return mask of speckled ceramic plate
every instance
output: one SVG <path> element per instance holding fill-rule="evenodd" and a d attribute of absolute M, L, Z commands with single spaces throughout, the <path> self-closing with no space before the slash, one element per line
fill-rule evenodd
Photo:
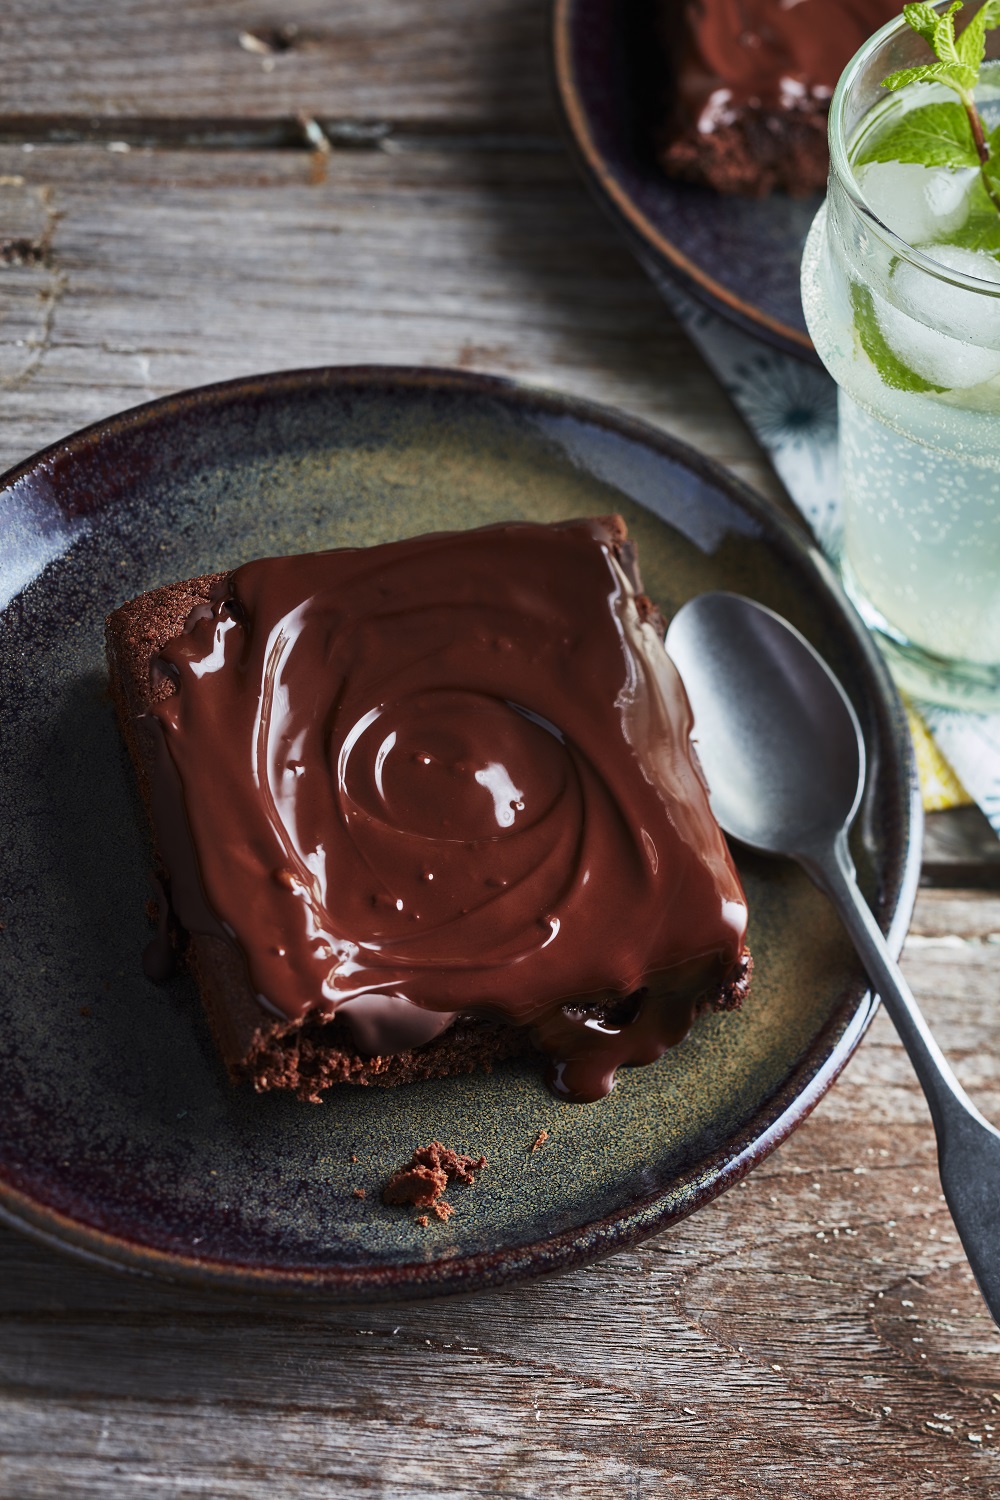
<path fill-rule="evenodd" d="M 655 34 L 655 7 L 646 0 L 554 0 L 553 47 L 557 89 L 575 152 L 589 184 L 623 231 L 654 282 L 673 281 L 740 326 L 787 351 L 815 361 L 799 298 L 799 268 L 806 235 L 822 196 L 795 199 L 781 193 L 762 200 L 719 194 L 707 187 L 670 180 L 655 161 L 653 142 L 665 92 L 663 53 Z"/>
<path fill-rule="evenodd" d="M 717 586 L 746 592 L 784 613 L 818 646 L 845 682 L 865 727 L 872 771 L 856 851 L 864 886 L 898 949 L 912 906 L 919 858 L 907 731 L 883 666 L 820 557 L 799 534 L 723 470 L 657 432 L 608 411 L 485 378 L 444 372 L 345 368 L 281 374 L 206 388 L 143 406 L 78 434 L 0 479 L 0 571 L 13 597 L 0 614 L 0 1075 L 0 1217 L 48 1241 L 129 1269 L 236 1287 L 307 1290 L 353 1301 L 437 1294 L 554 1269 L 622 1248 L 701 1206 L 764 1157 L 811 1109 L 859 1041 L 873 1010 L 858 968 L 829 906 L 789 864 L 742 858 L 757 966 L 752 995 L 742 1013 L 703 1018 L 683 1044 L 652 1067 L 625 1071 L 610 1098 L 586 1107 L 556 1102 L 529 1061 L 476 1075 L 388 1090 L 343 1088 L 318 1107 L 229 1087 L 215 1056 L 186 976 L 157 988 L 141 976 L 149 861 L 146 831 L 105 689 L 102 620 L 120 601 L 163 582 L 227 567 L 256 555 L 384 541 L 429 529 L 622 512 L 639 543 L 646 586 L 669 614 L 694 593 Z M 475 1188 L 453 1190 L 454 1218 L 421 1229 L 413 1212 L 380 1204 L 386 1176 L 431 1138 L 489 1158 Z"/>

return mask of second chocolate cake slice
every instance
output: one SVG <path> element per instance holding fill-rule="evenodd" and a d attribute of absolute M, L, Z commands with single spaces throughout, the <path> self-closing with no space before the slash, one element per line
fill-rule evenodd
<path fill-rule="evenodd" d="M 744 894 L 690 753 L 690 711 L 620 521 L 616 518 L 550 526 L 521 523 L 297 557 L 271 559 L 157 590 L 123 606 L 107 622 L 112 693 L 153 824 L 158 862 L 221 1053 L 234 1077 L 316 1098 L 332 1082 L 391 1083 L 474 1068 L 529 1048 L 547 1055 L 550 1084 L 565 1097 L 587 1101 L 608 1092 L 618 1066 L 651 1062 L 686 1033 L 699 1006 L 738 1004 L 749 982 Z"/>
<path fill-rule="evenodd" d="M 899 13 L 898 0 L 669 0 L 660 4 L 660 26 L 673 85 L 670 113 L 661 144 L 661 159 L 669 175 L 709 184 L 718 191 L 762 198 L 777 189 L 798 196 L 822 191 L 828 173 L 827 118 L 830 101 L 841 73 L 869 36 Z"/>

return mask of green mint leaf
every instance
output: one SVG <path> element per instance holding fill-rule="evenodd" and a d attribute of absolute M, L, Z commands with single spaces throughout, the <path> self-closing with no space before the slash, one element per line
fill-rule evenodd
<path fill-rule="evenodd" d="M 893 90 L 897 90 L 911 83 L 922 82 L 940 82 L 962 94 L 971 92 L 978 80 L 978 67 L 970 67 L 953 60 L 945 60 L 900 70 L 887 76 L 882 81 L 883 86 Z"/>
<path fill-rule="evenodd" d="M 909 3 L 903 6 L 903 14 L 910 27 L 924 38 L 933 49 L 934 40 L 938 19 L 937 14 L 932 5 L 926 3 L 922 0 L 917 0 L 917 3 Z"/>
<path fill-rule="evenodd" d="M 934 81 L 931 70 L 935 68 L 941 69 L 944 65 L 926 64 L 896 71 L 886 76 L 882 81 L 882 86 L 892 90 L 898 90 L 914 82 Z"/>
<path fill-rule="evenodd" d="M 850 292 L 856 333 L 865 353 L 872 362 L 885 384 L 894 389 L 912 392 L 940 391 L 945 388 L 933 385 L 914 372 L 896 355 L 887 342 L 878 324 L 872 295 L 868 288 L 852 282 Z"/>
<path fill-rule="evenodd" d="M 962 105 L 956 101 L 931 104 L 908 111 L 885 131 L 863 145 L 855 164 L 860 166 L 875 162 L 914 162 L 926 165 L 956 168 L 979 165 L 979 159 L 973 143 L 967 115 Z"/>
<path fill-rule="evenodd" d="M 984 215 L 991 212 L 997 218 L 996 209 L 990 198 L 983 175 L 981 173 L 974 178 L 970 187 L 968 200 L 969 204 L 969 220 L 974 219 L 978 215 Z"/>
<path fill-rule="evenodd" d="M 974 250 L 984 250 L 992 254 L 1000 251 L 1000 218 L 987 193 L 981 176 L 977 174 L 971 178 L 968 196 L 969 212 L 964 224 L 948 233 L 947 243 Z"/>
<path fill-rule="evenodd" d="M 982 177 L 978 174 L 972 181 L 969 193 L 969 213 L 964 225 L 948 234 L 948 242 L 972 250 L 981 250 L 1000 256 L 1000 217 L 986 190 Z"/>
<path fill-rule="evenodd" d="M 961 62 L 978 70 L 983 60 L 985 52 L 985 35 L 990 5 L 988 0 L 966 25 L 956 40 L 955 49 Z"/>
<path fill-rule="evenodd" d="M 1000 255 L 1000 216 L 992 205 L 988 205 L 987 209 L 971 213 L 963 226 L 957 231 L 949 235 L 949 242 L 967 249 L 987 252 L 996 255 Z"/>
<path fill-rule="evenodd" d="M 964 28 L 955 44 L 956 52 L 960 60 L 965 64 L 979 69 L 983 61 L 985 53 L 985 31 L 995 28 L 1000 22 L 1000 3 L 996 0 L 985 0 L 985 2 Z"/>
<path fill-rule="evenodd" d="M 937 15 L 931 46 L 938 59 L 945 62 L 960 62 L 955 36 L 955 15 L 962 7 L 962 0 L 954 0 L 946 9 Z"/>

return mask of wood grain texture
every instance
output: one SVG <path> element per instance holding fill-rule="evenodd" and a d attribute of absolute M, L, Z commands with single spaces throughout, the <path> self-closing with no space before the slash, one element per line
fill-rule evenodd
<path fill-rule="evenodd" d="M 257 0 L 115 0 L 111 7 L 93 0 L 7 0 L 3 8 L 0 92 L 5 127 L 31 132 L 32 122 L 59 120 L 85 128 L 91 120 L 226 119 L 243 123 L 308 114 L 323 120 L 367 121 L 421 129 L 554 135 L 555 127 L 544 55 L 549 6 L 541 0 L 437 0 L 425 6 L 409 0 L 295 0 L 295 4 Z"/>
<path fill-rule="evenodd" d="M 0 1494 L 22 1500 L 64 1496 L 238 1497 L 242 1500 L 367 1495 L 549 1500 L 557 1488 L 585 1500 L 647 1500 L 673 1494 L 720 1500 L 993 1497 L 1000 1493 L 1000 1338 L 973 1285 L 937 1184 L 932 1131 L 921 1095 L 888 1022 L 882 1016 L 837 1086 L 797 1134 L 743 1185 L 676 1229 L 603 1264 L 552 1279 L 453 1302 L 365 1311 L 217 1298 L 95 1271 L 0 1233 Z M 903 965 L 941 1041 L 983 1109 L 1000 1116 L 996 957 L 1000 949 L 1000 899 L 965 893 L 924 892 Z"/>
<path fill-rule="evenodd" d="M 773 495 L 779 493 L 760 454 L 723 393 L 612 229 L 589 199 L 562 152 L 511 153 L 465 149 L 336 153 L 318 165 L 310 152 L 113 151 L 91 147 L 0 148 L 3 202 L 49 238 L 32 263 L 0 266 L 0 389 L 3 393 L 0 470 L 85 423 L 168 391 L 256 371 L 333 363 L 399 362 L 475 368 L 558 388 L 623 408 L 685 437 Z"/>
<path fill-rule="evenodd" d="M 1000 889 L 1000 841 L 983 814 L 977 807 L 966 807 L 928 815 L 925 822 L 922 876 L 923 883 L 941 886 L 972 886 L 996 891 Z"/>
<path fill-rule="evenodd" d="M 927 1110 L 890 1024 L 881 1016 L 843 1078 L 805 1126 L 746 1183 L 677 1229 L 600 1266 L 462 1301 L 368 1312 L 214 1297 L 102 1273 L 0 1231 L 0 1499 L 327 1500 L 332 1496 L 520 1500 L 692 1497 L 707 1500 L 943 1500 L 1000 1495 L 1000 1336 L 982 1306 L 939 1193 Z M 583 189 L 558 145 L 546 69 L 544 0 L 302 0 L 269 8 L 247 0 L 113 0 L 7 0 L 2 19 L 0 138 L 25 140 L 0 151 L 0 469 L 94 419 L 171 390 L 254 371 L 331 362 L 457 364 L 560 388 L 634 412 L 694 443 L 776 498 L 768 468 L 719 388 Z M 904 966 L 943 1045 L 981 1108 L 1000 1119 L 996 961 L 1000 945 L 999 867 L 975 813 L 930 820 L 927 873 L 941 886 L 971 879 L 983 889 L 923 891 Z M 300 112 L 323 121 L 336 144 L 367 144 L 365 151 L 262 150 L 302 141 Z M 130 142 L 215 140 L 262 149 L 120 149 Z M 108 145 L 38 145 L 59 133 L 93 133 Z M 276 49 L 249 51 L 239 33 L 254 31 Z"/>

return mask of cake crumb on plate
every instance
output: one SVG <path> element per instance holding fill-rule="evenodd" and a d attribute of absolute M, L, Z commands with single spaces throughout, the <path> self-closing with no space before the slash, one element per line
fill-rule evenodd
<path fill-rule="evenodd" d="M 485 1156 L 476 1158 L 456 1152 L 434 1140 L 429 1145 L 415 1149 L 408 1164 L 392 1174 L 382 1190 L 382 1202 L 391 1205 L 412 1205 L 418 1207 L 430 1207 L 439 1219 L 446 1221 L 455 1210 L 442 1196 L 449 1183 L 456 1182 L 466 1186 L 473 1185 L 476 1173 L 487 1165 Z"/>

